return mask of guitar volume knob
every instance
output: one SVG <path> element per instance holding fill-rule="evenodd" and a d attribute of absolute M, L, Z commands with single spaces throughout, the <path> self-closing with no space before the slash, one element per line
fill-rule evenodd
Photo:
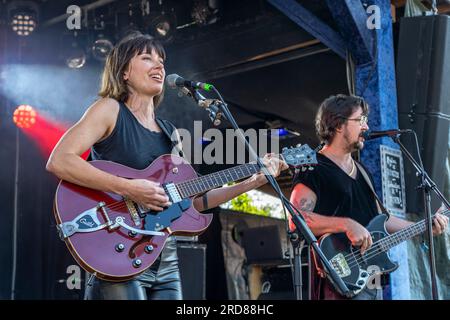
<path fill-rule="evenodd" d="M 138 268 L 142 265 L 142 261 L 139 259 L 135 259 L 133 262 L 133 267 Z"/>
<path fill-rule="evenodd" d="M 129 237 L 134 238 L 137 234 L 137 232 L 133 231 L 129 231 L 128 233 Z"/>

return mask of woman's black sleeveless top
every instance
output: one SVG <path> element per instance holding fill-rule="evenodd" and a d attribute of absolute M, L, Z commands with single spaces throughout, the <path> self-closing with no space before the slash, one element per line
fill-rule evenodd
<path fill-rule="evenodd" d="M 106 160 L 111 161 L 136 169 L 144 169 L 150 165 L 155 159 L 161 155 L 171 153 L 172 147 L 172 143 L 167 135 L 163 132 L 152 131 L 141 125 L 137 119 L 123 102 L 119 102 L 120 108 L 115 127 L 111 133 L 106 139 L 94 144 L 91 150 L 91 160 Z"/>

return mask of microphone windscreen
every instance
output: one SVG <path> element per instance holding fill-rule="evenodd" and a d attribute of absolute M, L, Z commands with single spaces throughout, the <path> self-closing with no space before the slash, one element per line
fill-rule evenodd
<path fill-rule="evenodd" d="M 166 77 L 166 84 L 171 88 L 175 88 L 177 87 L 176 80 L 181 77 L 180 76 L 176 74 L 171 74 L 167 76 Z"/>
<path fill-rule="evenodd" d="M 364 131 L 362 135 L 365 140 L 370 140 L 371 131 L 369 130 L 365 131 Z"/>

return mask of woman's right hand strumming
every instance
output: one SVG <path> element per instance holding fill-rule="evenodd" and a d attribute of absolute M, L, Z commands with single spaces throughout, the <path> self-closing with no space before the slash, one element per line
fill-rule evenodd
<path fill-rule="evenodd" d="M 163 211 L 165 207 L 171 206 L 171 203 L 163 188 L 161 187 L 159 182 L 154 182 L 149 180 L 143 179 L 133 179 L 127 181 L 127 187 L 123 195 L 124 196 L 136 202 L 142 206 L 149 209 L 156 211 Z"/>

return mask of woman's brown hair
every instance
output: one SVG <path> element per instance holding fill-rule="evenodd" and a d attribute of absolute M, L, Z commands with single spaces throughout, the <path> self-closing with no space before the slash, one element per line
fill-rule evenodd
<path fill-rule="evenodd" d="M 112 50 L 109 54 L 106 60 L 102 76 L 101 87 L 98 96 L 112 98 L 122 102 L 127 100 L 129 93 L 126 81 L 123 76 L 128 67 L 131 60 L 135 56 L 145 52 L 150 53 L 154 50 L 164 61 L 166 58 L 165 50 L 159 42 L 149 35 L 145 35 L 139 32 L 135 32 L 123 38 Z M 161 102 L 163 97 L 164 91 L 159 95 L 155 96 L 153 100 L 155 109 Z"/>

